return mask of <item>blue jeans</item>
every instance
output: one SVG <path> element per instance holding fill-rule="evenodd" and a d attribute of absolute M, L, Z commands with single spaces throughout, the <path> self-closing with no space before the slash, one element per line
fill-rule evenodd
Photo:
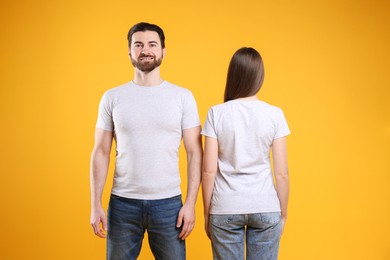
<path fill-rule="evenodd" d="M 239 214 L 231 215 L 214 214 L 210 215 L 210 233 L 212 242 L 213 258 L 216 259 L 230 260 L 235 259 L 244 259 L 244 242 L 246 238 L 246 254 L 247 260 L 276 260 L 278 257 L 278 253 L 280 237 L 280 232 L 281 214 L 277 212 L 275 213 Z"/>
<path fill-rule="evenodd" d="M 185 259 L 185 242 L 178 237 L 181 229 L 176 227 L 177 216 L 182 206 L 181 195 L 166 199 L 152 200 L 147 200 L 129 199 L 121 197 L 115 195 L 111 195 L 108 212 L 107 252 L 107 259 L 112 260 L 136 259 L 140 252 L 145 230 L 148 232 L 149 244 L 155 259 L 167 260 L 178 259 Z"/>

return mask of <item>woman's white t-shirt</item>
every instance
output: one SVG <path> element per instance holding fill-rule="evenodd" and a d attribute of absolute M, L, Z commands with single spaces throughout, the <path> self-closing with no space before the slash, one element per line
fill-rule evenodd
<path fill-rule="evenodd" d="M 218 168 L 211 203 L 210 214 L 245 214 L 269 212 L 280 212 L 280 205 L 274 185 L 270 159 L 270 152 L 273 140 L 289 135 L 290 131 L 283 112 L 280 108 L 271 105 L 259 100 L 233 100 L 217 105 L 210 108 L 203 130 L 202 135 L 218 139 Z"/>

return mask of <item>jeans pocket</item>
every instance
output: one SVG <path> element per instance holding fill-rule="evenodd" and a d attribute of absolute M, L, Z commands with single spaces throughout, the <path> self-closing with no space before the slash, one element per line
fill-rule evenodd
<path fill-rule="evenodd" d="M 269 213 L 260 213 L 261 219 L 262 222 L 268 224 L 273 225 L 278 224 L 281 220 L 281 213 L 279 212 L 273 212 Z"/>
<path fill-rule="evenodd" d="M 235 215 L 231 215 L 215 214 L 211 214 L 210 217 L 210 223 L 213 225 L 218 226 L 222 226 L 227 225 L 235 221 Z"/>

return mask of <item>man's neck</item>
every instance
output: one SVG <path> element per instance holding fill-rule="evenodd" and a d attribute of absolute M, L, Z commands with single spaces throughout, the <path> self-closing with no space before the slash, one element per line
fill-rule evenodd
<path fill-rule="evenodd" d="M 156 67 L 153 71 L 149 72 L 143 72 L 135 68 L 134 73 L 134 77 L 133 82 L 138 85 L 141 86 L 155 86 L 160 85 L 163 81 L 163 80 L 160 75 L 160 73 L 159 66 L 157 69 Z"/>

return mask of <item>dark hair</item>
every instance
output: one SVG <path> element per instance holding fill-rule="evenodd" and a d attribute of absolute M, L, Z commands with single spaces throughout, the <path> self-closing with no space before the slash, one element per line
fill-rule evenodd
<path fill-rule="evenodd" d="M 165 48 L 165 38 L 163 30 L 158 26 L 154 24 L 144 23 L 146 22 L 141 22 L 136 24 L 132 27 L 130 29 L 127 36 L 128 41 L 128 45 L 130 48 L 131 44 L 132 36 L 135 32 L 144 31 L 142 32 L 149 31 L 154 31 L 158 33 L 161 43 L 162 48 Z"/>
<path fill-rule="evenodd" d="M 224 102 L 235 99 L 239 98 L 252 96 L 256 94 L 260 89 L 263 83 L 264 79 L 264 67 L 262 58 L 260 54 L 255 49 L 251 48 L 243 47 L 236 51 L 233 56 L 230 62 L 227 75 L 227 78 L 224 96 Z"/>

